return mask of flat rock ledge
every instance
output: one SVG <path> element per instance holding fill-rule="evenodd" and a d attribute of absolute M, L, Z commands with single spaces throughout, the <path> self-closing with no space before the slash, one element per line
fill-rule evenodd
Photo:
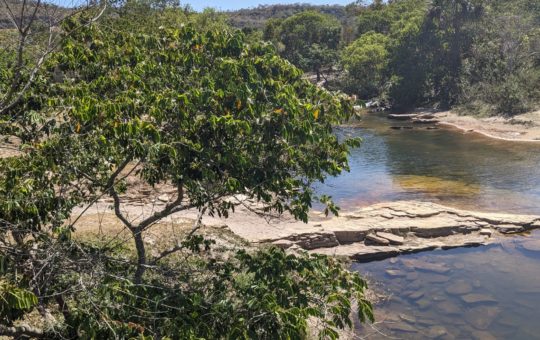
<path fill-rule="evenodd" d="M 504 234 L 520 233 L 540 227 L 540 216 L 477 212 L 452 208 L 433 203 L 413 201 L 400 201 L 377 204 L 330 219 L 311 223 L 298 234 L 292 227 L 287 235 L 281 234 L 279 238 L 258 240 L 258 243 L 270 243 L 285 249 L 302 249 L 322 254 L 347 257 L 360 262 L 387 258 L 401 254 L 417 252 L 428 250 L 485 245 L 497 242 L 497 238 Z"/>

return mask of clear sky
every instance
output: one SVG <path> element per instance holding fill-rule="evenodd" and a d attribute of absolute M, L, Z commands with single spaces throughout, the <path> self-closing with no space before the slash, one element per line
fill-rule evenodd
<path fill-rule="evenodd" d="M 305 1 L 299 0 L 185 0 L 180 2 L 183 3 L 190 4 L 195 10 L 199 11 L 207 7 L 212 7 L 221 10 L 232 10 L 236 9 L 257 7 L 258 5 L 279 4 L 283 4 L 306 3 L 320 5 L 331 5 L 336 4 L 347 5 L 355 0 L 309 0 Z"/>

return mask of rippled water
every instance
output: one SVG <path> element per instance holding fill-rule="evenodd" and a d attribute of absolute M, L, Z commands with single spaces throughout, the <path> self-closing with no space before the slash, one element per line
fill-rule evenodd
<path fill-rule="evenodd" d="M 320 191 L 332 195 L 337 203 L 344 209 L 350 209 L 377 202 L 410 199 L 426 200 L 462 208 L 482 210 L 540 214 L 540 144 L 509 142 L 492 139 L 471 133 L 466 133 L 445 129 L 429 130 L 422 126 L 417 126 L 413 129 L 394 130 L 389 126 L 403 126 L 408 124 L 389 120 L 382 116 L 371 115 L 364 118 L 360 127 L 350 127 L 340 128 L 338 132 L 341 136 L 360 136 L 363 140 L 362 146 L 352 151 L 350 159 L 351 171 L 336 178 L 329 178 L 325 184 L 319 186 Z"/>
<path fill-rule="evenodd" d="M 540 253 L 522 249 L 523 240 L 540 240 L 540 232 L 502 239 L 501 243 L 487 247 L 471 248 L 427 252 L 380 261 L 353 265 L 353 269 L 368 277 L 377 290 L 382 290 L 389 298 L 376 305 L 376 324 L 359 326 L 360 338 L 379 339 L 540 339 Z M 341 137 L 358 136 L 363 138 L 363 146 L 354 150 L 350 158 L 351 172 L 329 180 L 317 190 L 330 194 L 343 209 L 347 210 L 377 202 L 414 199 L 430 201 L 465 209 L 540 214 L 540 144 L 520 143 L 500 141 L 474 134 L 446 129 L 429 130 L 424 127 L 395 130 L 389 126 L 406 126 L 406 123 L 389 121 L 383 116 L 368 116 L 362 121 L 361 126 L 340 128 L 338 132 Z"/>
<path fill-rule="evenodd" d="M 463 248 L 444 251 L 427 252 L 364 264 L 354 264 L 353 269 L 359 271 L 387 295 L 388 299 L 376 305 L 376 324 L 359 326 L 359 336 L 371 339 L 415 339 L 430 338 L 453 339 L 540 339 L 540 260 L 540 252 L 529 251 L 521 247 L 522 242 L 534 239 L 540 241 L 540 231 L 530 236 L 522 236 L 506 239 L 499 245 L 476 248 Z M 435 271 L 429 270 L 430 266 L 424 263 L 436 264 Z"/>

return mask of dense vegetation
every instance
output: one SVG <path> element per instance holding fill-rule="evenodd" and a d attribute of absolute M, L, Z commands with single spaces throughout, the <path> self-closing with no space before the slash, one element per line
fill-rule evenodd
<path fill-rule="evenodd" d="M 322 338 L 337 338 L 338 330 L 352 325 L 353 305 L 361 321 L 372 318 L 371 306 L 364 298 L 365 282 L 336 259 L 300 253 L 291 255 L 278 248 L 243 249 L 233 245 L 215 246 L 215 240 L 204 235 L 200 217 L 188 231 L 171 236 L 166 244 L 149 247 L 145 237 L 169 215 L 192 208 L 202 214 L 228 216 L 239 205 L 255 204 L 261 213 L 287 213 L 303 221 L 314 200 L 327 204 L 328 212 L 338 213 L 329 196 L 316 196 L 311 184 L 347 169 L 348 148 L 358 145 L 358 140 L 338 140 L 331 127 L 351 117 L 352 103 L 348 97 L 310 84 L 299 69 L 277 55 L 273 47 L 226 26 L 220 14 L 210 10 L 198 15 L 168 2 L 129 1 L 121 6 L 76 10 L 58 20 L 58 26 L 45 26 L 31 13 L 40 3 L 25 2 L 15 28 L 2 35 L 6 40 L 0 72 L 0 130 L 6 146 L 17 151 L 0 159 L 0 336 L 47 338 L 239 338 L 294 339 L 316 334 Z M 77 235 L 85 210 L 106 198 L 124 233 L 93 240 Z M 128 194 L 142 187 L 170 187 L 172 194 L 165 204 L 152 206 L 152 211 L 135 216 L 127 214 Z"/>
<path fill-rule="evenodd" d="M 203 214 L 227 216 L 240 205 L 256 204 L 260 213 L 287 213 L 305 222 L 312 203 L 317 200 L 327 205 L 327 212 L 339 212 L 329 197 L 316 195 L 311 184 L 347 170 L 348 149 L 358 145 L 358 140 L 338 140 L 331 127 L 352 117 L 351 98 L 310 83 L 301 70 L 312 73 L 327 86 L 366 99 L 377 98 L 401 109 L 425 105 L 442 108 L 454 107 L 472 113 L 511 115 L 538 108 L 540 96 L 540 8 L 536 0 L 398 0 L 345 6 L 272 6 L 222 14 L 210 9 L 198 14 L 172 0 L 128 0 L 106 7 L 106 2 L 69 10 L 32 1 L 3 1 L 0 36 L 0 132 L 5 146 L 15 150 L 0 159 L 0 335 L 46 338 L 306 338 L 313 327 L 321 338 L 337 338 L 339 329 L 350 326 L 353 304 L 361 321 L 373 318 L 371 308 L 364 296 L 365 282 L 336 259 L 299 253 L 290 255 L 279 249 L 220 246 L 203 232 L 200 218 L 188 231 L 175 236 L 179 241 L 149 248 L 145 236 L 174 213 L 193 208 Z M 108 236 L 104 241 L 76 236 L 85 210 L 106 198 L 127 237 Z M 166 203 L 135 219 L 126 214 L 127 196 L 141 185 L 152 188 L 167 186 L 175 193 Z M 27 326 L 37 316 L 41 321 Z"/>
<path fill-rule="evenodd" d="M 334 36 L 333 45 L 314 54 L 310 35 L 312 31 L 322 31 L 322 28 L 312 29 L 316 25 L 323 25 L 333 30 L 336 20 L 326 14 L 326 23 L 321 23 L 321 19 L 311 14 L 311 23 L 306 22 L 306 12 L 295 14 L 289 18 L 268 20 L 264 37 L 274 42 L 282 56 L 307 71 L 313 71 L 299 55 L 311 55 L 320 60 L 326 73 L 338 72 L 336 77 L 332 77 L 329 86 L 354 94 L 364 99 L 376 97 L 387 102 L 396 108 L 412 108 L 426 105 L 442 108 L 455 107 L 471 113 L 513 115 L 537 108 L 540 100 L 540 12 L 537 1 L 529 0 L 510 1 L 496 0 L 396 0 L 388 2 L 375 1 L 368 5 L 354 4 L 345 7 L 345 15 L 340 16 L 341 30 L 340 40 Z M 295 45 L 294 54 L 287 45 L 292 33 L 308 43 Z"/>

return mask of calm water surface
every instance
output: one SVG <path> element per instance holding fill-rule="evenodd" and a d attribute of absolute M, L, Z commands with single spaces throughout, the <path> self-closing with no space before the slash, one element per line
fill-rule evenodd
<path fill-rule="evenodd" d="M 492 246 L 427 252 L 380 261 L 353 265 L 353 269 L 370 278 L 370 283 L 389 297 L 376 305 L 376 324 L 358 326 L 360 338 L 375 339 L 540 339 L 540 253 L 523 249 L 523 241 L 540 240 L 540 232 L 502 239 L 500 244 Z M 329 180 L 317 188 L 322 192 L 330 194 L 343 209 L 347 210 L 378 202 L 400 200 L 424 200 L 474 210 L 540 214 L 540 145 L 499 141 L 474 134 L 445 129 L 429 130 L 424 127 L 396 130 L 389 126 L 406 126 L 407 123 L 389 121 L 383 116 L 367 116 L 359 127 L 339 128 L 339 136 L 358 136 L 363 138 L 363 146 L 353 151 L 350 160 L 351 172 Z M 425 270 L 434 262 L 439 266 L 437 271 Z"/>
<path fill-rule="evenodd" d="M 540 252 L 527 251 L 521 245 L 524 240 L 536 239 L 540 241 L 540 232 L 529 236 L 520 236 L 506 239 L 499 245 L 476 248 L 463 248 L 445 251 L 434 251 L 402 256 L 382 261 L 353 265 L 353 269 L 359 271 L 377 286 L 376 290 L 384 291 L 387 298 L 375 306 L 376 323 L 371 325 L 358 325 L 358 330 L 360 338 L 377 339 L 423 339 L 427 338 L 448 339 L 540 339 Z M 422 269 L 422 263 L 438 263 L 441 273 Z"/>
<path fill-rule="evenodd" d="M 363 119 L 360 128 L 340 128 L 338 133 L 342 136 L 354 136 L 363 138 L 362 146 L 352 151 L 350 159 L 351 172 L 329 180 L 319 187 L 320 191 L 330 194 L 343 209 L 351 209 L 377 202 L 413 199 L 433 201 L 460 208 L 521 213 L 531 213 L 540 214 L 540 143 L 536 144 L 500 141 L 470 133 L 464 133 L 446 129 L 428 130 L 424 126 L 409 130 L 392 130 L 389 126 L 403 126 L 407 123 L 386 120 L 385 116 L 368 116 Z"/>

